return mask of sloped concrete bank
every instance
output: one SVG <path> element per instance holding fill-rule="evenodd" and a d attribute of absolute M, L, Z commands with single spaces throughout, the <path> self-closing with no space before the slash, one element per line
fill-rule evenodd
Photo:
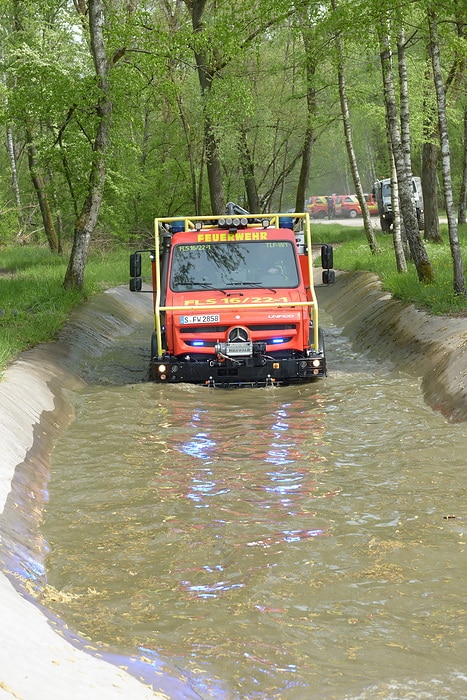
<path fill-rule="evenodd" d="M 152 304 L 150 295 L 131 295 L 122 287 L 103 294 L 74 313 L 58 342 L 40 346 L 23 354 L 8 368 L 0 386 L 0 698 L 18 698 L 22 700 L 48 700 L 52 697 L 74 700 L 145 700 L 151 698 L 201 698 L 188 680 L 176 669 L 156 658 L 146 659 L 119 657 L 106 648 L 93 646 L 70 631 L 35 600 L 34 593 L 44 585 L 44 560 L 47 545 L 40 539 L 39 526 L 47 496 L 51 447 L 72 418 L 72 408 L 66 394 L 93 377 L 94 366 L 115 343 L 129 338 L 138 325 L 146 321 L 150 329 Z M 142 381 L 147 370 L 141 359 L 134 380 Z M 112 380 L 104 375 L 103 382 Z"/>
<path fill-rule="evenodd" d="M 120 287 L 103 294 L 73 314 L 59 341 L 25 353 L 9 367 L 0 385 L 0 617 L 0 697 L 28 700 L 47 700 L 51 697 L 90 700 L 155 698 L 197 698 L 210 696 L 196 691 L 196 683 L 159 659 L 145 660 L 116 657 L 107 649 L 93 647 L 73 634 L 34 600 L 32 593 L 43 585 L 43 565 L 47 545 L 40 539 L 39 526 L 47 493 L 50 449 L 72 418 L 72 408 L 66 393 L 88 381 L 115 381 L 105 361 L 98 363 L 117 342 L 127 343 L 130 350 L 129 365 L 135 360 L 136 368 L 132 381 L 144 381 L 147 363 L 146 352 L 133 345 L 131 339 L 136 327 L 146 323 L 150 332 L 152 303 L 150 295 L 135 295 Z M 454 421 L 467 420 L 467 319 L 434 318 L 398 303 L 381 291 L 377 278 L 369 273 L 339 273 L 335 285 L 318 289 L 321 304 L 359 349 L 385 359 L 391 358 L 396 365 L 421 377 L 423 390 L 428 403 Z"/>
<path fill-rule="evenodd" d="M 331 316 L 336 325 L 344 329 L 344 334 L 352 339 L 358 351 L 367 351 L 372 357 L 389 359 L 397 366 L 420 377 L 425 400 L 434 410 L 441 411 L 449 421 L 458 422 L 467 420 L 467 318 L 435 317 L 417 310 L 413 305 L 404 305 L 382 291 L 379 279 L 370 272 L 338 273 L 335 285 L 320 289 L 320 304 Z"/>

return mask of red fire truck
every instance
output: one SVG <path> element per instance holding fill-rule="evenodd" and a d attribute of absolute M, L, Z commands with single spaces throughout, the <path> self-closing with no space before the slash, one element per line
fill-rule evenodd
<path fill-rule="evenodd" d="M 308 213 L 254 215 L 243 213 L 239 215 L 156 218 L 155 223 L 155 243 L 153 251 L 137 251 L 130 256 L 130 290 L 153 293 L 155 323 L 151 346 L 150 378 L 158 383 L 189 382 L 213 387 L 277 385 L 311 381 L 326 375 L 326 357 L 313 278 L 310 222 Z M 321 247 L 322 281 L 326 285 L 334 281 L 333 248 L 325 244 Z M 142 276 L 142 255 L 149 254 L 152 270 L 152 287 L 145 291 Z"/>

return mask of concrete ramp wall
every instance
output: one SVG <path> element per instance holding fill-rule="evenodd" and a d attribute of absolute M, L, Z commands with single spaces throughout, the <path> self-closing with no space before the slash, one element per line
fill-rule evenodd
<path fill-rule="evenodd" d="M 376 276 L 369 272 L 338 273 L 335 285 L 319 289 L 320 303 L 331 316 L 336 325 L 343 327 L 345 335 L 352 339 L 357 350 L 369 352 L 373 357 L 391 359 L 395 365 L 420 377 L 426 402 L 435 410 L 441 411 L 449 421 L 458 422 L 467 420 L 467 317 L 434 317 L 418 310 L 412 305 L 404 305 L 381 290 L 381 284 Z"/>
<path fill-rule="evenodd" d="M 124 700 L 146 700 L 157 698 L 200 698 L 182 674 L 158 660 L 117 657 L 107 649 L 90 645 L 69 630 L 35 601 L 33 591 L 43 583 L 45 545 L 38 532 L 46 498 L 49 474 L 49 454 L 54 442 L 72 418 L 72 408 L 67 399 L 67 390 L 79 387 L 91 370 L 93 362 L 116 338 L 129 335 L 144 319 L 151 323 L 152 300 L 150 295 L 132 295 L 122 287 L 107 292 L 76 311 L 57 343 L 46 344 L 24 353 L 9 367 L 0 384 L 0 699 L 41 700 Z"/>

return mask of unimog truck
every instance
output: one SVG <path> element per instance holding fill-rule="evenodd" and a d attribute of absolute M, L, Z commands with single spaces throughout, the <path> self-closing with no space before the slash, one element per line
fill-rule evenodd
<path fill-rule="evenodd" d="M 312 246 L 309 215 L 305 213 L 256 215 L 246 213 L 240 215 L 155 218 L 155 249 L 137 251 L 130 256 L 130 290 L 137 292 L 147 291 L 153 294 L 154 330 L 151 343 L 150 378 L 159 383 L 187 382 L 213 387 L 267 386 L 309 382 L 326 376 L 326 360 L 323 333 L 319 325 L 319 312 L 313 279 Z M 334 281 L 333 248 L 325 244 L 321 247 L 322 281 L 326 285 Z M 148 290 L 143 282 L 143 257 L 146 252 L 150 260 L 152 284 Z"/>

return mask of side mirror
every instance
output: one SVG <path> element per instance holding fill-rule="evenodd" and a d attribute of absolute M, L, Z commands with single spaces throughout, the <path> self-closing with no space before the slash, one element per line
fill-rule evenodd
<path fill-rule="evenodd" d="M 129 287 L 131 292 L 140 292 L 142 289 L 142 281 L 141 277 L 131 277 Z"/>
<path fill-rule="evenodd" d="M 325 244 L 321 248 L 321 265 L 324 270 L 328 270 L 333 268 L 333 246 Z"/>
<path fill-rule="evenodd" d="M 142 264 L 141 253 L 134 253 L 130 255 L 130 277 L 135 278 L 141 276 Z"/>
<path fill-rule="evenodd" d="M 335 271 L 330 269 L 324 269 L 322 273 L 322 283 L 325 285 L 329 285 L 334 283 L 335 281 Z"/>

